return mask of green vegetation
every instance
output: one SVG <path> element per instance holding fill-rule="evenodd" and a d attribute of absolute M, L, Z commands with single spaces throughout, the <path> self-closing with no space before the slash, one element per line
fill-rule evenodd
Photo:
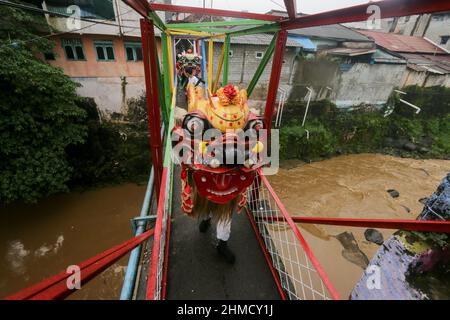
<path fill-rule="evenodd" d="M 7 202 L 17 200 L 33 201 L 41 197 L 54 193 L 68 190 L 67 183 L 72 171 L 66 159 L 65 148 L 70 145 L 82 143 L 86 133 L 86 127 L 81 122 L 86 116 L 85 111 L 77 106 L 76 84 L 63 74 L 62 70 L 53 67 L 35 58 L 40 53 L 52 49 L 52 43 L 45 38 L 37 36 L 50 32 L 43 16 L 22 12 L 24 11 L 0 5 L 0 14 L 2 18 L 0 33 L 0 156 L 0 202 Z"/>
<path fill-rule="evenodd" d="M 0 33 L 0 203 L 16 201 L 34 202 L 43 197 L 56 193 L 65 192 L 77 187 L 85 187 L 129 181 L 145 181 L 148 177 L 150 158 L 148 133 L 145 107 L 145 101 L 141 99 L 130 102 L 129 115 L 115 122 L 102 122 L 98 114 L 96 105 L 92 100 L 79 97 L 76 93 L 77 84 L 64 74 L 62 70 L 54 67 L 39 59 L 43 52 L 50 52 L 54 44 L 46 38 L 50 30 L 43 16 L 0 5 L 0 13 L 2 20 Z"/>
<path fill-rule="evenodd" d="M 151 163 L 150 140 L 148 132 L 145 96 L 129 101 L 129 109 L 127 115 L 116 121 L 101 121 L 97 111 L 97 107 L 93 99 L 86 98 L 78 105 L 87 112 L 87 121 L 83 121 L 88 126 L 88 133 L 85 143 L 71 146 L 67 148 L 68 161 L 73 169 L 70 183 L 70 187 L 87 187 L 126 182 L 142 182 L 147 181 Z"/>
<path fill-rule="evenodd" d="M 304 104 L 286 104 L 284 119 L 290 119 L 289 123 L 283 125 L 280 134 L 280 158 L 285 159 L 296 159 L 312 160 L 332 156 L 338 154 L 345 154 L 369 152 L 380 152 L 400 156 L 420 158 L 450 158 L 450 88 L 439 87 L 421 88 L 414 85 L 403 90 L 407 92 L 407 100 L 421 107 L 423 111 L 416 115 L 414 110 L 398 101 L 398 97 L 393 96 L 382 110 L 373 109 L 366 106 L 361 106 L 345 111 L 339 111 L 334 104 L 326 100 L 311 103 L 308 117 L 304 128 L 300 127 L 305 108 Z M 384 116 L 393 106 L 393 112 L 388 117 Z M 310 134 L 310 140 L 306 139 L 306 128 Z"/>

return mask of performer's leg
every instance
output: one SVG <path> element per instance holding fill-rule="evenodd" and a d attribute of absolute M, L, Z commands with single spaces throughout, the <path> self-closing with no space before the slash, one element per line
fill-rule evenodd
<path fill-rule="evenodd" d="M 202 220 L 199 225 L 199 230 L 201 233 L 205 233 L 208 229 L 211 223 L 211 212 L 207 217 Z"/>
<path fill-rule="evenodd" d="M 216 231 L 216 235 L 218 240 L 217 249 L 219 253 L 220 254 L 224 257 L 226 261 L 230 263 L 234 263 L 235 261 L 235 256 L 232 251 L 228 248 L 227 242 L 230 236 L 231 230 L 231 217 L 229 220 L 221 221 L 220 220 L 217 224 Z"/>
<path fill-rule="evenodd" d="M 228 241 L 231 231 L 231 217 L 229 220 L 219 221 L 217 223 L 216 231 L 217 239 L 224 241 Z"/>

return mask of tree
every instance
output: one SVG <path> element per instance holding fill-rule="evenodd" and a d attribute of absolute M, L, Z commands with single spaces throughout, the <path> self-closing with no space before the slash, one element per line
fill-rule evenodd
<path fill-rule="evenodd" d="M 86 116 L 85 111 L 77 106 L 76 84 L 63 74 L 62 70 L 45 63 L 36 57 L 41 53 L 51 50 L 52 42 L 46 37 L 50 30 L 42 15 L 6 6 L 0 5 L 0 14 L 2 21 L 0 28 L 0 202 L 8 202 L 16 200 L 35 201 L 41 197 L 67 190 L 67 183 L 71 175 L 71 169 L 67 162 L 65 150 L 69 145 L 81 143 L 86 135 L 86 127 L 82 121 Z"/>

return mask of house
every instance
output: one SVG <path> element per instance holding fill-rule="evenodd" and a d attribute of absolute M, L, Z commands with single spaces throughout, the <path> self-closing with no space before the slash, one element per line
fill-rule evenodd
<path fill-rule="evenodd" d="M 443 86 L 450 87 L 450 54 L 443 48 L 435 44 L 428 39 L 416 36 L 412 36 L 368 30 L 359 30 L 357 31 L 374 40 L 378 48 L 381 48 L 401 58 L 406 60 L 407 63 L 405 71 L 399 86 L 400 87 L 411 85 L 417 85 L 425 87 L 434 86 Z"/>
<path fill-rule="evenodd" d="M 388 33 L 392 33 L 411 36 L 416 36 L 428 39 L 437 45 L 447 50 L 450 50 L 450 12 L 439 12 L 441 13 L 425 14 L 382 19 L 380 25 L 380 29 L 375 31 L 380 31 Z M 350 23 L 349 26 L 360 29 L 370 29 L 367 23 Z"/>
<path fill-rule="evenodd" d="M 302 52 L 298 56 L 295 65 L 295 70 L 291 80 L 290 100 L 304 100 L 308 92 L 307 87 L 312 90 L 312 100 L 318 100 L 328 98 L 340 107 L 349 107 L 361 104 L 381 105 L 386 102 L 393 89 L 401 79 L 406 65 L 406 61 L 377 48 L 373 40 L 363 34 L 341 24 L 328 25 L 289 30 L 289 39 L 296 40 L 303 44 Z M 287 16 L 287 12 L 273 10 L 268 13 Z"/>
<path fill-rule="evenodd" d="M 57 30 L 50 38 L 55 44 L 53 52 L 46 52 L 42 58 L 52 65 L 62 68 L 65 74 L 81 85 L 77 90 L 80 95 L 94 98 L 102 114 L 107 117 L 114 113 L 125 113 L 127 109 L 127 101 L 131 98 L 136 98 L 143 93 L 145 85 L 139 22 L 140 16 L 131 8 L 119 0 L 103 1 L 68 0 L 43 0 L 42 8 L 55 13 L 70 14 L 74 12 L 70 6 L 75 4 L 79 9 L 80 16 L 93 21 L 72 20 L 52 14 L 46 14 L 47 23 Z M 157 44 L 160 51 L 160 40 Z"/>
<path fill-rule="evenodd" d="M 248 35 L 233 37 L 230 38 L 229 62 L 228 81 L 245 88 L 249 84 L 267 49 L 273 37 L 273 34 L 257 34 L 253 35 Z M 286 48 L 281 71 L 280 84 L 280 88 L 290 89 L 292 76 L 294 75 L 296 57 L 302 48 L 302 44 L 289 38 L 286 44 Z M 258 82 L 252 95 L 252 99 L 258 100 L 265 99 L 270 78 L 272 62 L 272 57 L 268 63 Z M 214 41 L 214 53 L 213 60 L 214 62 L 213 73 L 215 76 L 222 49 L 224 38 L 216 38 Z"/>

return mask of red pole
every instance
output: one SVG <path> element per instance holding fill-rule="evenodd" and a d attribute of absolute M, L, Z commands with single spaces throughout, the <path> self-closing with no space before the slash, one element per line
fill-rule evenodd
<path fill-rule="evenodd" d="M 450 233 L 450 221 L 419 220 L 408 220 L 386 219 L 370 219 L 348 218 L 334 218 L 312 217 L 305 217 L 293 216 L 292 220 L 297 223 L 343 226 L 355 227 L 378 228 L 414 231 Z M 286 219 L 280 216 L 281 217 L 276 217 L 264 218 L 266 219 L 276 221 L 285 221 Z"/>
<path fill-rule="evenodd" d="M 296 0 L 284 0 L 285 6 L 288 13 L 289 19 L 295 19 L 297 14 Z"/>
<path fill-rule="evenodd" d="M 77 264 L 80 269 L 80 280 L 82 285 L 86 284 L 89 281 L 133 249 L 153 235 L 154 231 L 153 228 L 140 235 L 126 241 L 95 256 L 89 259 Z M 69 289 L 66 282 L 67 280 L 72 274 L 63 271 L 58 274 L 48 278 L 38 283 L 15 294 L 9 296 L 4 299 L 9 300 L 41 300 L 62 299 L 73 293 L 76 289 Z"/>
<path fill-rule="evenodd" d="M 386 0 L 384 1 L 378 1 L 320 13 L 303 16 L 288 20 L 281 23 L 281 28 L 285 30 L 304 28 L 310 27 L 352 22 L 359 21 L 366 21 L 371 17 L 374 12 L 370 10 L 369 5 L 379 9 L 380 19 L 395 17 L 409 16 L 419 14 L 450 11 L 450 2 L 445 0 Z"/>
<path fill-rule="evenodd" d="M 276 47 L 273 59 L 271 73 L 267 98 L 266 103 L 265 111 L 264 115 L 266 128 L 270 129 L 272 120 L 277 92 L 280 80 L 282 64 L 286 45 L 287 37 L 287 31 L 283 30 L 278 32 L 277 39 Z"/>
<path fill-rule="evenodd" d="M 163 173 L 163 178 L 161 182 L 161 191 L 158 198 L 157 216 L 156 223 L 154 228 L 155 232 L 154 235 L 149 268 L 148 277 L 146 296 L 146 300 L 155 300 L 155 294 L 158 289 L 159 291 L 159 285 L 162 283 L 158 283 L 159 259 L 161 254 L 165 254 L 161 251 L 160 253 L 161 247 L 163 222 L 165 206 L 165 192 L 167 183 L 168 176 L 167 178 L 168 172 L 167 168 L 164 168 Z"/>
<path fill-rule="evenodd" d="M 189 13 L 206 15 L 211 16 L 219 16 L 239 18 L 246 19 L 251 19 L 273 21 L 281 21 L 284 17 L 275 15 L 254 13 L 228 10 L 216 9 L 204 8 L 188 6 L 173 5 L 158 3 L 150 3 L 150 9 L 154 11 L 165 11 L 179 13 Z"/>
<path fill-rule="evenodd" d="M 161 120 L 160 115 L 160 109 L 158 93 L 157 74 L 156 68 L 160 66 L 156 66 L 156 52 L 154 30 L 153 22 L 151 20 L 141 19 L 140 21 L 143 56 L 147 102 L 148 108 L 148 122 L 150 134 L 150 139 L 152 150 L 152 158 L 155 175 L 155 188 L 158 197 L 159 194 L 162 174 L 162 164 L 163 160 L 162 155 L 162 145 L 160 129 Z"/>
<path fill-rule="evenodd" d="M 259 243 L 262 250 L 271 273 L 277 286 L 279 292 L 282 299 L 283 300 L 287 300 L 287 298 L 281 283 L 281 281 L 274 267 L 274 264 L 270 255 L 267 249 L 263 239 L 254 220 L 253 216 L 250 212 L 247 206 L 245 208 L 249 220 L 253 230 L 254 230 L 256 237 Z"/>
<path fill-rule="evenodd" d="M 323 283 L 334 300 L 339 300 L 340 298 L 339 294 L 332 284 L 324 270 L 317 259 L 306 241 L 295 224 L 288 212 L 279 198 L 273 189 L 268 180 L 262 173 L 261 169 L 258 169 L 258 173 L 261 179 L 262 184 L 263 183 L 277 205 L 281 213 L 286 221 L 290 226 L 295 236 L 299 242 L 303 249 L 305 253 L 316 270 Z"/>

